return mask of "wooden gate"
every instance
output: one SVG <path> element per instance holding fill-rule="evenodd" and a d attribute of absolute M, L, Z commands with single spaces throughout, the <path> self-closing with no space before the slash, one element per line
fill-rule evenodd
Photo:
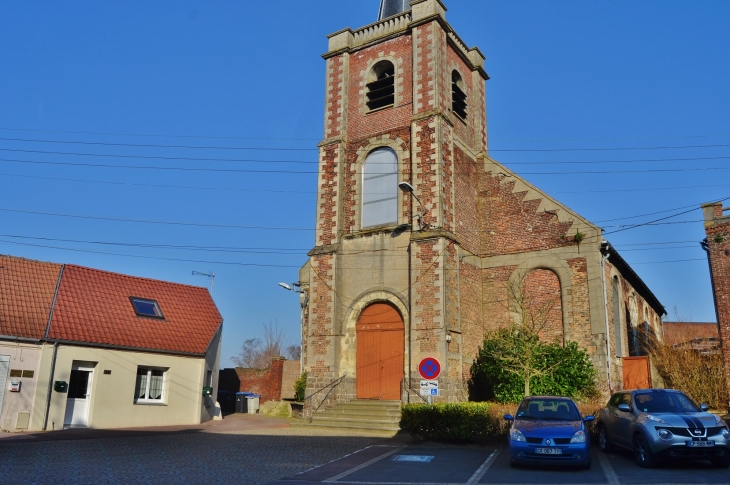
<path fill-rule="evenodd" d="M 642 389 L 651 388 L 651 378 L 649 357 L 644 356 L 642 357 L 626 357 L 622 359 L 623 365 L 623 389 L 627 390 L 632 389 Z"/>
<path fill-rule="evenodd" d="M 404 375 L 404 322 L 398 311 L 389 304 L 381 303 L 376 303 L 367 307 L 361 314 L 356 326 L 357 338 L 357 399 L 401 400 L 400 391 L 401 381 Z"/>

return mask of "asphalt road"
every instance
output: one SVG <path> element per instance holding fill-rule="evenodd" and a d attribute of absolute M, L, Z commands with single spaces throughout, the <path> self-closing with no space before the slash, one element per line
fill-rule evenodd
<path fill-rule="evenodd" d="M 695 461 L 667 463 L 655 469 L 641 469 L 635 463 L 631 454 L 627 452 L 605 454 L 593 449 L 593 466 L 589 471 L 545 466 L 510 468 L 506 448 L 453 446 L 436 444 L 402 445 L 394 442 L 373 445 L 327 464 L 285 479 L 273 482 L 269 485 L 309 485 L 323 483 L 386 485 L 436 484 L 440 485 L 507 484 L 570 484 L 648 485 L 691 484 L 730 484 L 730 469 L 716 469 L 708 462 Z"/>

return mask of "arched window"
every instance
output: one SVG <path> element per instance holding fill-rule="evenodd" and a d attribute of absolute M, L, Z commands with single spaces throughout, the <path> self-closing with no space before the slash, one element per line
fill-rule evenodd
<path fill-rule="evenodd" d="M 368 75 L 366 87 L 367 95 L 366 105 L 370 111 L 392 106 L 395 104 L 395 67 L 390 61 L 384 60 L 375 64 Z"/>
<path fill-rule="evenodd" d="M 467 119 L 467 105 L 466 101 L 467 97 L 465 91 L 465 87 L 463 79 L 455 69 L 452 73 L 452 111 L 454 112 L 463 119 Z"/>
<path fill-rule="evenodd" d="M 398 210 L 398 178 L 397 155 L 391 148 L 378 148 L 369 153 L 363 165 L 362 192 L 362 227 L 367 227 L 397 222 Z"/>
<path fill-rule="evenodd" d="M 612 284 L 613 314 L 614 319 L 615 347 L 615 354 L 618 358 L 623 356 L 622 347 L 621 324 L 620 317 L 620 310 L 619 287 L 618 277 L 614 276 Z"/>

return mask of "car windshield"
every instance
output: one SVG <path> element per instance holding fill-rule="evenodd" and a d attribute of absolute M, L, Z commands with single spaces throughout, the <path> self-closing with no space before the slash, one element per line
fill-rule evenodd
<path fill-rule="evenodd" d="M 571 401 L 564 399 L 530 399 L 522 401 L 517 411 L 516 418 L 521 419 L 555 420 L 564 421 L 579 421 L 581 417 L 576 407 Z"/>
<path fill-rule="evenodd" d="M 682 393 L 654 392 L 647 392 L 645 393 L 637 393 L 634 398 L 638 409 L 642 412 L 649 413 L 671 413 L 694 412 L 699 412 L 700 410 L 693 401 Z"/>

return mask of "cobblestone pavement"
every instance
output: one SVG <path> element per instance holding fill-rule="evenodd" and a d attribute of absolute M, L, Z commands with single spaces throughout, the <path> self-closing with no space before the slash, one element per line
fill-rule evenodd
<path fill-rule="evenodd" d="M 296 474 L 384 440 L 384 435 L 300 427 L 257 429 L 241 432 L 153 432 L 130 437 L 40 441 L 36 442 L 0 440 L 0 484 L 195 484 L 260 484 Z"/>

